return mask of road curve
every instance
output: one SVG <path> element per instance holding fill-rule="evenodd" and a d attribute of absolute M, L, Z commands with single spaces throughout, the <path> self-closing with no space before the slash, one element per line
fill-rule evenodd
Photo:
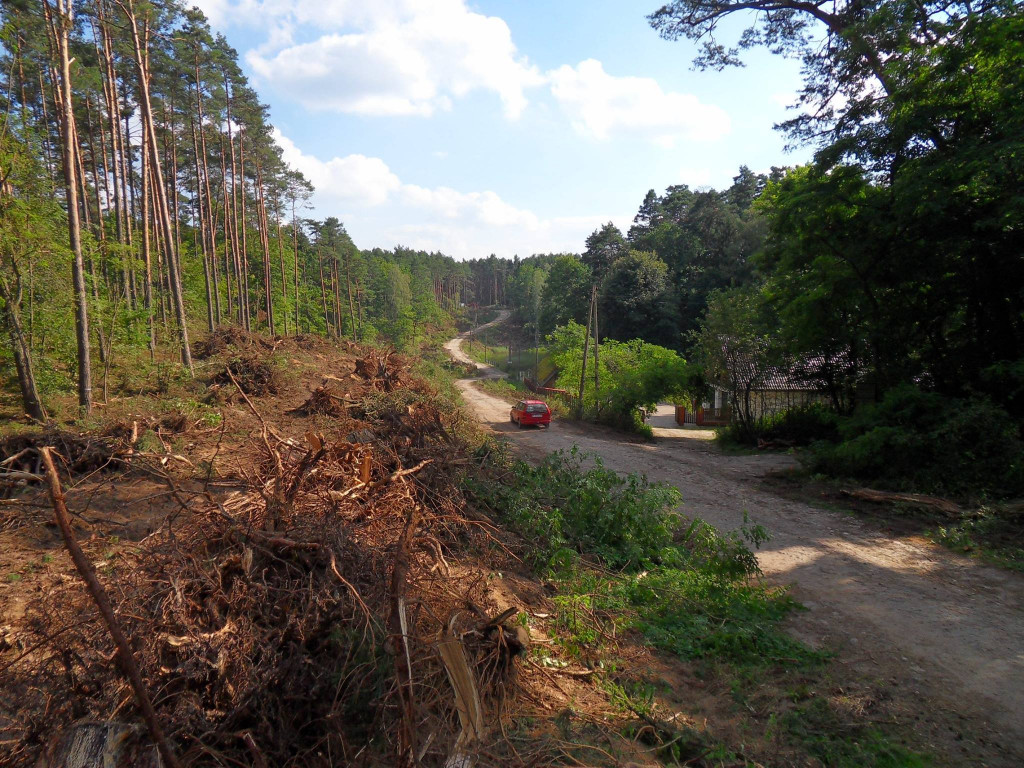
<path fill-rule="evenodd" d="M 795 596 L 809 609 L 791 621 L 791 630 L 807 642 L 838 648 L 839 660 L 871 679 L 889 681 L 893 696 L 908 700 L 914 718 L 962 721 L 964 729 L 1000 758 L 985 765 L 1024 765 L 1024 579 L 1021 574 L 983 565 L 916 537 L 892 535 L 845 513 L 784 499 L 767 490 L 762 479 L 767 472 L 794 464 L 789 455 L 724 456 L 696 430 L 657 428 L 655 442 L 642 442 L 596 426 L 558 422 L 548 430 L 518 430 L 508 422 L 509 403 L 485 392 L 468 379 L 457 382 L 467 403 L 482 425 L 508 438 L 530 459 L 573 444 L 602 457 L 606 465 L 620 471 L 643 471 L 652 479 L 674 483 L 682 493 L 684 514 L 706 520 L 722 530 L 739 528 L 745 514 L 768 529 L 772 539 L 758 551 L 759 562 L 768 580 L 791 585 Z M 472 363 L 460 348 L 465 334 L 445 345 L 456 359 Z M 505 375 L 490 367 L 474 363 L 488 376 Z"/>

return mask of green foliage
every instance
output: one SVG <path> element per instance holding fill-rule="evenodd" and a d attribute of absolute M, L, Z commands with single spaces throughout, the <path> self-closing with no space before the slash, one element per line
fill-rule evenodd
<path fill-rule="evenodd" d="M 540 323 L 540 333 L 546 334 L 570 321 L 585 322 L 588 307 L 592 277 L 589 269 L 578 256 L 563 254 L 554 259 L 546 275 L 542 300 Z"/>
<path fill-rule="evenodd" d="M 627 254 L 628 250 L 628 245 L 621 232 L 612 222 L 608 222 L 590 235 L 586 240 L 582 260 L 596 281 L 601 282 L 615 261 Z"/>
<path fill-rule="evenodd" d="M 667 265 L 654 253 L 631 250 L 614 261 L 609 267 L 601 286 L 599 310 L 599 331 L 605 336 L 622 341 L 637 338 L 653 343 L 669 346 L 678 346 L 677 327 L 672 301 Z"/>
<path fill-rule="evenodd" d="M 978 397 L 967 399 L 952 398 L 906 385 L 891 390 L 880 403 L 860 408 L 850 417 L 840 422 L 840 443 L 817 443 L 812 447 L 810 466 L 815 471 L 915 490 L 963 496 L 986 496 L 1003 497 L 1024 492 L 1024 447 L 1016 425 L 1006 412 L 987 399 Z"/>
<path fill-rule="evenodd" d="M 623 477 L 603 466 L 599 457 L 593 457 L 593 466 L 585 469 L 584 461 L 591 459 L 574 448 L 569 452 L 559 451 L 551 454 L 535 468 L 520 461 L 512 467 L 512 483 L 496 488 L 497 502 L 508 521 L 534 545 L 533 553 L 539 564 L 548 566 L 572 560 L 576 554 L 587 553 L 598 556 L 611 567 L 636 567 L 661 561 L 666 555 L 671 556 L 673 535 L 680 519 L 674 508 L 679 504 L 679 491 L 672 486 L 649 483 L 643 476 L 632 474 Z"/>
<path fill-rule="evenodd" d="M 599 386 L 594 386 L 593 344 L 589 354 L 587 380 L 584 390 L 584 410 L 587 415 L 613 425 L 638 431 L 644 427 L 644 418 L 655 410 L 659 400 L 685 396 L 694 386 L 696 372 L 673 350 L 636 339 L 626 342 L 603 340 L 600 346 L 598 374 Z M 559 370 L 558 385 L 574 393 L 578 391 L 583 361 L 584 328 L 571 321 L 568 326 L 557 328 L 548 338 L 552 359 Z"/>
<path fill-rule="evenodd" d="M 840 415 L 830 408 L 820 403 L 813 403 L 766 415 L 755 420 L 750 427 L 735 423 L 719 429 L 716 434 L 716 440 L 727 446 L 757 445 L 757 440 L 778 441 L 793 446 L 807 446 L 818 441 L 836 442 L 839 438 Z"/>
<path fill-rule="evenodd" d="M 469 479 L 470 491 L 500 513 L 502 519 L 529 542 L 535 562 L 563 587 L 556 600 L 561 641 L 568 652 L 579 655 L 603 642 L 590 617 L 597 611 L 643 633 L 652 645 L 688 658 L 708 658 L 739 664 L 791 662 L 810 663 L 823 658 L 789 637 L 777 627 L 780 620 L 797 605 L 781 590 L 766 588 L 755 582 L 760 570 L 747 544 L 758 546 L 768 539 L 763 527 L 745 524 L 740 531 L 721 536 L 708 524 L 696 520 L 681 530 L 683 520 L 676 510 L 681 496 L 673 486 L 651 483 L 635 473 L 622 477 L 576 450 L 552 454 L 535 468 L 518 462 L 502 484 L 489 485 Z M 619 575 L 588 567 L 588 559 L 595 557 Z"/>
<path fill-rule="evenodd" d="M 696 330 L 708 298 L 714 291 L 747 284 L 752 276 L 751 256 L 764 244 L 765 221 L 751 203 L 762 193 L 768 177 L 751 172 L 746 166 L 741 166 L 732 186 L 725 190 L 692 191 L 685 185 L 670 186 L 661 197 L 649 190 L 629 232 L 629 243 L 634 249 L 654 252 L 667 266 L 671 290 L 672 318 L 675 325 L 675 336 L 670 345 L 679 348 L 681 339 Z"/>

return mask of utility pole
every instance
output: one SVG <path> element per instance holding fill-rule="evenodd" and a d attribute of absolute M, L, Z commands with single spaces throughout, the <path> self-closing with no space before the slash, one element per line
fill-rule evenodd
<path fill-rule="evenodd" d="M 593 319 L 595 309 L 596 285 L 592 290 L 591 299 L 588 312 L 587 324 L 584 339 L 581 374 L 577 410 L 577 417 L 582 419 L 583 413 L 583 400 L 590 335 L 590 330 Z"/>
<path fill-rule="evenodd" d="M 539 325 L 541 309 L 541 293 L 538 289 L 535 279 L 534 284 L 534 299 L 535 307 L 534 330 L 535 356 L 535 360 L 534 381 L 537 386 L 540 386 L 539 375 Z"/>
<path fill-rule="evenodd" d="M 599 345 L 597 288 L 596 283 L 592 288 L 593 320 L 594 350 L 594 356 L 595 360 L 594 367 L 595 391 L 599 390 Z"/>

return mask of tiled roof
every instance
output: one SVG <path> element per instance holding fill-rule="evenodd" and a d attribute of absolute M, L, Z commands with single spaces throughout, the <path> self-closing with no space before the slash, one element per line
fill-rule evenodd
<path fill-rule="evenodd" d="M 823 356 L 815 356 L 785 365 L 770 365 L 758 369 L 755 360 L 748 358 L 745 362 L 735 363 L 738 386 L 745 389 L 749 386 L 753 391 L 817 391 L 821 388 L 814 383 L 815 373 L 830 366 L 838 366 L 843 364 L 840 360 Z"/>

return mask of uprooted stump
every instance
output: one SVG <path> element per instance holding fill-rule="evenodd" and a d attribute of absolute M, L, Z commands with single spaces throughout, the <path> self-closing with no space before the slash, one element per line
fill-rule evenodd
<path fill-rule="evenodd" d="M 277 394 L 280 390 L 278 373 L 267 358 L 256 354 L 247 354 L 233 358 L 227 363 L 224 369 L 212 377 L 211 383 L 222 387 L 227 386 L 233 386 L 232 377 L 243 392 L 247 395 L 261 397 L 270 394 Z"/>
<path fill-rule="evenodd" d="M 340 418 L 347 415 L 349 407 L 356 403 L 349 396 L 347 392 L 340 392 L 325 386 L 321 386 L 313 390 L 305 402 L 292 412 L 305 416 L 316 415 L 330 416 Z"/>
<path fill-rule="evenodd" d="M 403 384 L 403 374 L 407 366 L 393 352 L 373 353 L 357 360 L 355 366 L 355 373 L 372 384 L 374 388 L 386 392 L 392 392 Z"/>
<path fill-rule="evenodd" d="M 57 429 L 47 429 L 39 432 L 25 432 L 9 436 L 0 440 L 0 498 L 7 498 L 12 489 L 25 484 L 26 480 L 20 475 L 39 475 L 42 461 L 39 449 L 44 446 L 51 446 L 58 456 L 58 469 L 70 477 L 98 471 L 110 471 L 123 466 L 125 456 L 130 449 L 120 445 L 120 441 L 110 436 L 78 433 Z M 16 474 L 20 476 L 18 480 L 9 479 Z"/>

